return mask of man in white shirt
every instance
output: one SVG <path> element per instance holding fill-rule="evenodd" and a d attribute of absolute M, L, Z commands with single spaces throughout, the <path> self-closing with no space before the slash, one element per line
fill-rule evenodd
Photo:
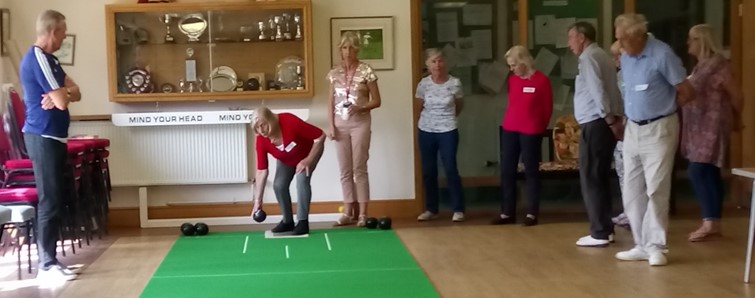
<path fill-rule="evenodd" d="M 621 96 L 617 83 L 615 65 L 611 57 L 595 43 L 596 29 L 588 22 L 577 22 L 568 28 L 568 44 L 573 53 L 578 56 L 579 73 L 575 81 L 574 109 L 575 117 L 580 126 L 579 160 L 581 188 L 590 224 L 590 234 L 579 239 L 575 245 L 590 247 L 606 247 L 610 242 L 613 232 L 610 180 L 611 163 L 618 133 L 621 129 L 621 118 L 616 116 L 621 114 Z"/>

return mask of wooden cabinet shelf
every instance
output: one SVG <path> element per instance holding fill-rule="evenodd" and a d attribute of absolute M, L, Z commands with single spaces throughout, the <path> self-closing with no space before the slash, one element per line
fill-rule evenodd
<path fill-rule="evenodd" d="M 311 1 L 212 3 L 119 4 L 106 5 L 108 79 L 110 100 L 116 102 L 201 101 L 226 100 L 304 98 L 313 96 L 312 58 Z"/>

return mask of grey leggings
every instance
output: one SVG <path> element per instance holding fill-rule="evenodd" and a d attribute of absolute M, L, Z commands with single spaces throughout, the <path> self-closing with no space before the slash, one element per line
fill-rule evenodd
<path fill-rule="evenodd" d="M 311 175 L 314 170 L 315 163 L 311 166 L 309 175 L 308 177 L 306 171 L 296 174 L 296 167 L 289 166 L 277 160 L 277 166 L 273 186 L 274 190 L 283 218 L 283 222 L 289 223 L 293 223 L 292 202 L 290 191 L 290 185 L 295 175 L 298 196 L 297 209 L 297 220 L 308 220 L 309 209 L 311 200 L 311 184 L 310 186 Z"/>

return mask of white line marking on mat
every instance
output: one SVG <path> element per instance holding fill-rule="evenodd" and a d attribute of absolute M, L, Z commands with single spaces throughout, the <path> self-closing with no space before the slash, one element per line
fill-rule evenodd
<path fill-rule="evenodd" d="M 327 233 L 324 233 L 325 238 L 327 246 L 329 251 L 332 251 L 330 241 L 329 243 L 329 238 Z"/>
<path fill-rule="evenodd" d="M 241 253 L 246 254 L 248 241 L 249 237 L 250 236 L 246 236 L 245 239 L 243 250 L 243 252 Z"/>
<path fill-rule="evenodd" d="M 285 251 L 286 257 L 288 260 L 289 256 L 289 250 L 288 245 L 285 246 Z"/>
<path fill-rule="evenodd" d="M 153 276 L 153 278 L 191 278 L 214 277 L 227 277 L 248 276 L 271 275 L 279 275 L 302 274 L 321 274 L 344 273 L 380 272 L 401 271 L 421 271 L 420 267 L 415 267 L 411 268 L 388 268 L 366 269 L 342 270 L 327 270 L 305 271 L 271 272 L 253 272 L 247 273 L 225 274 L 194 275 L 180 275 L 158 276 Z"/>

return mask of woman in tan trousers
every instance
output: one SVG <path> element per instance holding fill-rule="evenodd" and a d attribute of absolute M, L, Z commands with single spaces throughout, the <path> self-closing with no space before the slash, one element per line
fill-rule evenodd
<path fill-rule="evenodd" d="M 380 107 L 381 101 L 377 83 L 377 76 L 369 65 L 358 60 L 357 55 L 361 44 L 360 39 L 354 32 L 349 31 L 343 34 L 338 46 L 341 56 L 341 64 L 335 67 L 328 73 L 327 78 L 330 83 L 329 127 L 328 137 L 336 142 L 336 148 L 340 169 L 340 179 L 342 187 L 344 204 L 343 215 L 335 222 L 337 226 L 353 224 L 356 220 L 357 226 L 364 226 L 367 216 L 367 204 L 370 197 L 367 164 L 369 152 L 371 133 L 371 110 Z M 355 202 L 358 202 L 359 216 L 355 218 Z"/>

